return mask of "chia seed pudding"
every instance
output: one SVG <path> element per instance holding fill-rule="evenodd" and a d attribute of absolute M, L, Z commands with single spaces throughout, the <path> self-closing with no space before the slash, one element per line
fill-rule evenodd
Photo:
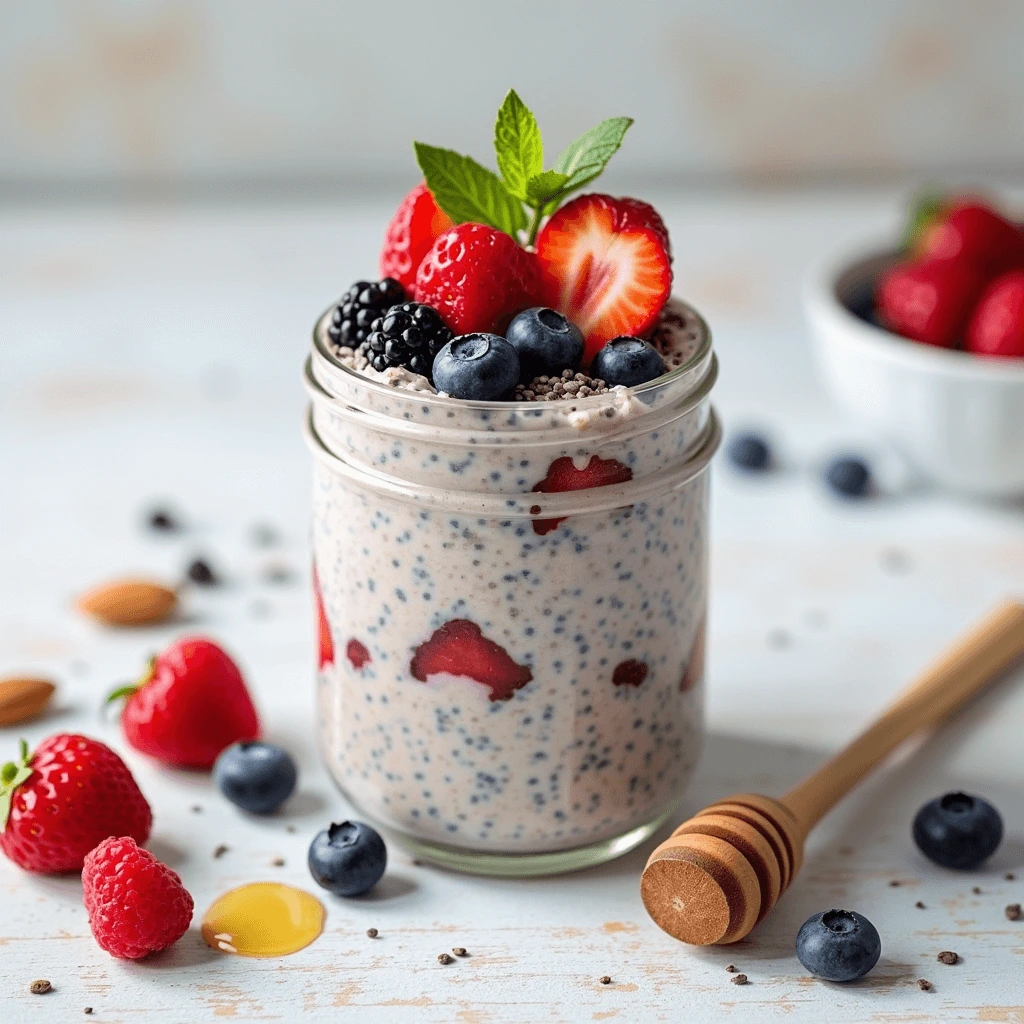
<path fill-rule="evenodd" d="M 621 854 L 650 835 L 673 809 L 693 771 L 701 748 L 707 545 L 707 463 L 719 440 L 709 395 L 717 370 L 706 325 L 690 307 L 673 298 L 649 339 L 664 357 L 666 374 L 639 387 L 513 402 L 454 400 L 436 392 L 428 379 L 397 366 L 378 373 L 329 340 L 329 312 L 318 322 L 305 377 L 311 400 L 306 436 L 315 455 L 313 540 L 319 624 L 318 727 L 323 756 L 338 785 L 359 811 L 394 831 L 419 853 L 457 867 L 513 875 L 581 866 Z"/>

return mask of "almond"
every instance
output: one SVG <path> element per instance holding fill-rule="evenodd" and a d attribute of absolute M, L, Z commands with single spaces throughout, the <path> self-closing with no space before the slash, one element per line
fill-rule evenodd
<path fill-rule="evenodd" d="M 44 710 L 55 690 L 55 685 L 46 679 L 29 677 L 9 677 L 0 680 L 0 726 L 8 726 L 17 724 L 37 716 Z"/>
<path fill-rule="evenodd" d="M 78 610 L 103 624 L 113 626 L 142 626 L 163 622 L 173 614 L 177 605 L 177 595 L 174 590 L 150 580 L 135 578 L 125 578 L 100 585 L 81 596 L 76 603 Z"/>

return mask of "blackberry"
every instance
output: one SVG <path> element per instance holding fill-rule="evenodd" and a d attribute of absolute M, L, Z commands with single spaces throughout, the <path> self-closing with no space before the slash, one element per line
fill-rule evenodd
<path fill-rule="evenodd" d="M 434 357 L 453 338 L 453 333 L 433 307 L 421 303 L 407 302 L 392 307 L 374 324 L 362 349 L 374 370 L 383 371 L 390 367 L 402 366 L 431 380 Z"/>
<path fill-rule="evenodd" d="M 355 349 L 366 340 L 374 321 L 392 306 L 405 301 L 406 295 L 400 283 L 392 278 L 386 278 L 378 282 L 358 281 L 349 288 L 333 311 L 327 332 L 332 342 L 339 347 L 344 346 Z"/>

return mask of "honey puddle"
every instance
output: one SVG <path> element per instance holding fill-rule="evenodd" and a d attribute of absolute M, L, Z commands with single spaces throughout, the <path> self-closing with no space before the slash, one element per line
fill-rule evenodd
<path fill-rule="evenodd" d="M 281 883 L 260 882 L 245 885 L 222 894 L 207 910 L 202 919 L 201 928 L 203 938 L 210 947 L 228 953 L 254 957 L 271 957 L 291 954 L 311 944 L 322 933 L 326 912 L 320 901 L 305 891 Z"/>

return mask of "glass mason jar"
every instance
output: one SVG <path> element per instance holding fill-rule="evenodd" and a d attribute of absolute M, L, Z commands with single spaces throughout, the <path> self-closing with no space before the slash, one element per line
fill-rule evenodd
<path fill-rule="evenodd" d="M 456 869 L 500 875 L 548 874 L 602 862 L 634 848 L 667 820 L 699 759 L 703 729 L 703 664 L 707 550 L 707 466 L 720 438 L 709 396 L 718 371 L 707 327 L 697 313 L 674 300 L 688 328 L 692 354 L 669 374 L 639 388 L 573 400 L 508 403 L 460 401 L 373 381 L 340 363 L 325 340 L 328 313 L 316 325 L 305 381 L 311 400 L 305 435 L 314 454 L 314 579 L 319 623 L 318 728 L 323 757 L 337 784 L 361 815 L 395 832 L 416 854 Z"/>

